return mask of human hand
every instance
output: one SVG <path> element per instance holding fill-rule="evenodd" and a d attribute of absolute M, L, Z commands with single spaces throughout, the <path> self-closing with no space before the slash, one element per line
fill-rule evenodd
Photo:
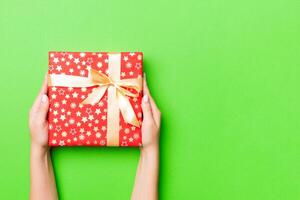
<path fill-rule="evenodd" d="M 138 166 L 134 187 L 131 198 L 133 200 L 137 200 L 141 199 L 148 200 L 158 200 L 158 185 L 159 163 L 159 140 L 160 130 L 161 114 L 150 93 L 144 75 L 144 81 L 143 86 L 144 94 L 142 102 L 143 117 L 142 128 L 142 134 L 143 146 L 141 149 L 140 160 Z"/>
<path fill-rule="evenodd" d="M 29 116 L 29 126 L 31 137 L 31 148 L 32 148 L 39 151 L 43 153 L 45 153 L 49 150 L 48 143 L 48 127 L 47 114 L 49 105 L 49 101 L 47 95 L 47 73 L 46 75 L 42 87 L 30 111 Z"/>
<path fill-rule="evenodd" d="M 46 200 L 57 200 L 58 196 L 55 181 L 51 157 L 48 145 L 48 127 L 47 114 L 49 106 L 49 101 L 47 95 L 47 73 L 45 79 L 45 80 L 39 93 L 30 111 L 29 116 L 29 125 L 31 137 L 31 142 L 30 165 L 30 200 L 39 200 L 41 199 Z"/>
<path fill-rule="evenodd" d="M 160 127 L 161 119 L 161 113 L 153 99 L 150 93 L 148 86 L 147 87 L 146 77 L 144 76 L 143 88 L 144 94 L 142 102 L 143 118 L 142 126 L 142 130 L 143 146 L 142 150 L 145 150 L 154 148 L 158 148 L 159 144 Z"/>

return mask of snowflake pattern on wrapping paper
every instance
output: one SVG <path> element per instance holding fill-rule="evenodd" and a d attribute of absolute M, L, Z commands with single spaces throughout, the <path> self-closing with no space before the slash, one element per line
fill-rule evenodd
<path fill-rule="evenodd" d="M 49 126 L 49 133 L 48 142 L 50 146 L 106 146 L 107 122 L 107 91 L 101 100 L 96 105 L 84 105 L 80 104 L 92 91 L 97 86 L 82 88 L 48 86 L 48 90 L 49 102 L 50 103 L 48 116 Z M 108 53 L 104 52 L 49 52 L 49 63 L 48 74 L 60 74 L 87 77 L 90 69 L 94 69 L 108 75 Z M 120 79 L 143 77 L 143 72 L 142 68 L 143 56 L 141 52 L 121 52 L 121 66 Z M 142 142 L 141 127 L 136 127 L 126 123 L 120 112 L 119 146 L 141 146 Z M 129 98 L 131 104 L 139 121 L 142 122 L 142 112 L 141 107 L 142 91 L 137 98 Z"/>

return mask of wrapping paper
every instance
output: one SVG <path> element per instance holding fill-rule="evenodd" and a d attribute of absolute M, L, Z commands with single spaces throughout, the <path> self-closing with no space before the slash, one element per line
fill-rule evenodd
<path fill-rule="evenodd" d="M 97 85 L 86 87 L 78 87 L 54 86 L 50 84 L 48 87 L 48 93 L 50 104 L 48 116 L 49 128 L 49 133 L 48 140 L 49 146 L 142 146 L 141 126 L 135 126 L 126 122 L 121 112 L 117 117 L 113 116 L 113 120 L 118 120 L 118 126 L 108 127 L 110 124 L 108 106 L 115 106 L 107 104 L 114 104 L 108 96 L 108 91 L 106 91 L 101 99 L 96 104 L 81 104 L 94 90 L 101 86 Z M 50 78 L 57 75 L 65 77 L 71 76 L 74 77 L 85 78 L 90 76 L 91 71 L 102 73 L 110 78 L 110 71 L 118 69 L 113 67 L 119 67 L 119 80 L 128 79 L 133 79 L 142 78 L 143 74 L 143 54 L 140 52 L 124 52 L 120 53 L 94 52 L 49 52 L 49 67 L 48 73 Z M 130 89 L 127 89 L 136 95 L 136 97 L 127 97 L 138 121 L 141 125 L 142 117 L 141 103 L 142 97 L 142 91 L 136 92 Z M 107 142 L 110 131 L 107 129 L 117 129 L 118 135 L 117 143 L 113 145 Z M 111 64 L 111 59 L 114 54 L 119 61 L 119 66 Z M 107 87 L 113 87 L 112 84 Z"/>

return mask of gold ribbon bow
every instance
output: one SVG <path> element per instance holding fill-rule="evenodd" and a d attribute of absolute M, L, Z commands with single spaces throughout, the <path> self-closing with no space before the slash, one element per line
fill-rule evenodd
<path fill-rule="evenodd" d="M 116 97 L 120 110 L 125 121 L 126 122 L 135 126 L 139 128 L 140 124 L 135 115 L 135 113 L 128 98 L 129 97 L 134 97 L 132 98 L 138 97 L 139 93 L 141 90 L 142 82 L 142 78 L 130 79 L 123 79 L 118 81 L 114 81 L 106 75 L 93 69 L 92 68 L 90 72 L 91 76 L 92 86 L 98 85 L 99 87 L 93 89 L 93 92 L 89 94 L 89 95 L 81 104 L 91 104 L 93 105 L 100 101 L 104 95 L 107 89 L 111 86 L 117 89 L 116 93 Z M 129 89 L 132 89 L 136 91 L 136 93 L 131 92 Z"/>
<path fill-rule="evenodd" d="M 99 102 L 103 97 L 106 91 L 108 91 L 107 98 L 108 96 L 107 102 L 108 106 L 107 113 L 107 146 L 119 146 L 119 112 L 121 111 L 124 121 L 136 127 L 140 127 L 140 123 L 137 118 L 128 97 L 135 98 L 139 96 L 139 93 L 142 89 L 142 77 L 131 79 L 119 79 L 120 67 L 120 54 L 109 54 L 109 76 L 103 73 L 93 69 L 89 70 L 89 77 L 81 77 L 69 75 L 59 74 L 49 74 L 48 85 L 50 86 L 73 87 L 73 88 L 80 87 L 80 88 L 85 87 L 100 86 L 92 89 L 94 90 L 89 94 L 87 98 L 82 101 L 81 104 L 91 104 L 93 105 Z M 131 91 L 135 91 L 135 93 Z"/>

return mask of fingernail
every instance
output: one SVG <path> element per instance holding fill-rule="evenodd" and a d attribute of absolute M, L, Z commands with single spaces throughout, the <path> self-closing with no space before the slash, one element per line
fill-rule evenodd
<path fill-rule="evenodd" d="M 48 102 L 47 101 L 48 98 L 47 95 L 43 94 L 41 99 L 42 103 Z"/>
<path fill-rule="evenodd" d="M 143 102 L 146 103 L 150 100 L 149 99 L 148 95 L 144 95 L 143 98 Z"/>

